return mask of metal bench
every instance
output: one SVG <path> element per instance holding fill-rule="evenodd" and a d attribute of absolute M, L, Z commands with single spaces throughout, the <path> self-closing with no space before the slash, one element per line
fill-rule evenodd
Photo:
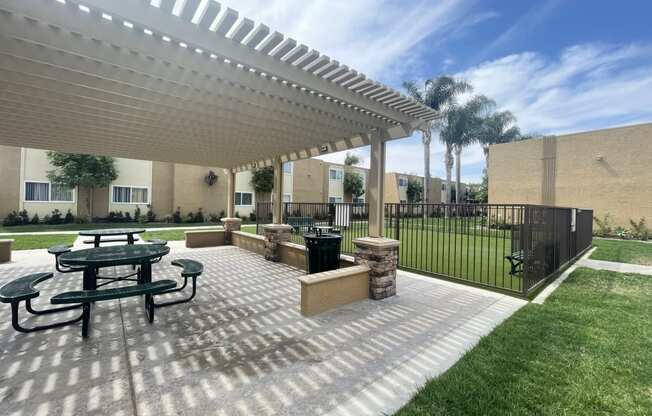
<path fill-rule="evenodd" d="M 524 254 L 523 250 L 517 250 L 504 258 L 509 261 L 511 266 L 510 275 L 514 276 L 523 272 Z"/>
<path fill-rule="evenodd" d="M 189 297 L 165 302 L 159 303 L 154 303 L 154 307 L 162 307 L 184 303 L 191 301 L 196 296 L 196 280 L 203 272 L 203 264 L 197 261 L 186 259 L 178 259 L 171 262 L 172 266 L 182 267 L 181 275 L 184 280 L 184 284 L 180 287 L 159 294 L 165 294 L 179 292 L 185 289 L 188 283 L 188 279 L 192 279 L 192 292 Z"/>
<path fill-rule="evenodd" d="M 294 232 L 300 232 L 302 229 L 307 231 L 314 227 L 315 223 L 313 217 L 287 217 L 287 224 L 292 226 Z"/>
<path fill-rule="evenodd" d="M 26 309 L 29 313 L 36 315 L 42 315 L 66 311 L 80 307 L 82 305 L 76 305 L 45 310 L 36 310 L 32 308 L 31 300 L 39 296 L 41 292 L 34 287 L 39 283 L 49 279 L 53 277 L 53 273 L 35 273 L 18 278 L 4 285 L 0 290 L 0 303 L 11 303 L 12 321 L 12 325 L 15 330 L 21 332 L 26 333 L 60 327 L 75 323 L 82 319 L 82 315 L 71 320 L 28 328 L 20 326 L 18 314 L 20 302 L 25 301 Z"/>
<path fill-rule="evenodd" d="M 164 246 L 168 244 L 167 240 L 161 239 L 149 239 L 145 241 L 147 242 L 147 243 L 155 245 L 160 245 Z"/>
<path fill-rule="evenodd" d="M 80 271 L 83 271 L 83 267 L 74 267 L 62 266 L 59 262 L 59 257 L 63 254 L 70 252 L 72 246 L 66 245 L 56 245 L 48 248 L 48 253 L 55 256 L 55 267 L 58 272 L 63 273 L 68 273 Z"/>
<path fill-rule="evenodd" d="M 100 301 L 111 300 L 144 295 L 151 295 L 163 293 L 176 287 L 177 283 L 172 280 L 163 280 L 155 282 L 146 283 L 124 287 L 99 290 L 73 291 L 60 294 L 51 298 L 51 304 L 82 304 L 82 335 L 84 338 L 88 337 L 91 309 L 92 303 Z M 154 318 L 154 307 L 153 302 L 146 302 L 146 312 L 150 323 L 152 323 Z"/>

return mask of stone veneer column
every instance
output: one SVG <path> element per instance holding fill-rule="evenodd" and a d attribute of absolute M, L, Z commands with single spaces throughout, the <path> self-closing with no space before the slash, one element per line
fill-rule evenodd
<path fill-rule="evenodd" d="M 292 227 L 286 224 L 269 224 L 263 226 L 265 241 L 265 259 L 277 262 L 280 260 L 278 252 L 278 243 L 290 241 L 291 237 Z"/>
<path fill-rule="evenodd" d="M 238 218 L 222 218 L 221 221 L 223 225 L 225 232 L 225 244 L 232 244 L 231 231 L 240 231 L 241 227 L 242 219 Z"/>
<path fill-rule="evenodd" d="M 362 264 L 367 265 L 370 269 L 369 273 L 370 281 L 370 297 L 375 300 L 379 300 L 396 295 L 396 274 L 398 262 L 398 255 L 399 241 L 385 238 L 365 237 L 352 240 L 356 247 L 354 256 L 356 264 Z"/>

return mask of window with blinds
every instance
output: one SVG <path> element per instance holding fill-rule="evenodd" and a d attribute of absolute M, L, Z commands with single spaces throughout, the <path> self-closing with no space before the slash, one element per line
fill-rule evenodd
<path fill-rule="evenodd" d="M 245 206 L 249 206 L 253 204 L 253 194 L 251 193 L 241 192 L 237 192 L 235 193 L 234 204 L 236 205 Z"/>
<path fill-rule="evenodd" d="M 73 190 L 62 185 L 51 184 L 50 189 L 51 190 L 50 199 L 51 201 L 62 202 L 73 202 Z"/>
<path fill-rule="evenodd" d="M 142 187 L 120 186 L 113 186 L 112 199 L 112 203 L 139 204 L 148 204 L 148 188 Z"/>
<path fill-rule="evenodd" d="M 42 201 L 46 202 L 50 200 L 49 195 L 49 190 L 50 184 L 45 182 L 25 182 L 25 201 Z"/>

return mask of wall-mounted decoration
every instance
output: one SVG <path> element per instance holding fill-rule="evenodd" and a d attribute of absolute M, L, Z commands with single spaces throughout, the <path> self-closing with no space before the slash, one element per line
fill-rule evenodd
<path fill-rule="evenodd" d="M 204 181 L 206 182 L 209 187 L 214 185 L 217 181 L 218 180 L 218 176 L 211 170 L 209 170 L 208 174 L 204 177 Z"/>

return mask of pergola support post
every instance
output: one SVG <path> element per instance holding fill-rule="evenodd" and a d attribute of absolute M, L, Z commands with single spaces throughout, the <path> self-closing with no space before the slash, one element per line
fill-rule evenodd
<path fill-rule="evenodd" d="M 279 243 L 290 241 L 292 229 L 291 225 L 283 224 L 283 164 L 280 157 L 276 157 L 273 164 L 274 172 L 274 181 L 272 195 L 272 218 L 273 224 L 264 225 L 263 229 L 265 240 L 265 259 L 276 262 L 280 261 L 279 250 Z"/>
<path fill-rule="evenodd" d="M 385 162 L 386 141 L 390 138 L 386 131 L 378 131 L 371 136 L 371 149 L 369 183 L 369 188 L 367 192 L 367 199 L 369 206 L 369 237 L 360 238 L 352 240 L 356 247 L 354 256 L 356 264 L 363 264 L 369 266 L 370 286 L 370 298 L 378 300 L 396 295 L 396 272 L 398 264 L 398 257 L 399 241 L 383 237 L 384 232 L 384 196 Z"/>
<path fill-rule="evenodd" d="M 235 209 L 235 187 L 236 175 L 235 170 L 231 169 L 227 171 L 227 216 L 221 219 L 225 232 L 225 244 L 231 244 L 232 240 L 232 231 L 239 231 L 241 228 L 242 219 L 234 217 Z"/>

